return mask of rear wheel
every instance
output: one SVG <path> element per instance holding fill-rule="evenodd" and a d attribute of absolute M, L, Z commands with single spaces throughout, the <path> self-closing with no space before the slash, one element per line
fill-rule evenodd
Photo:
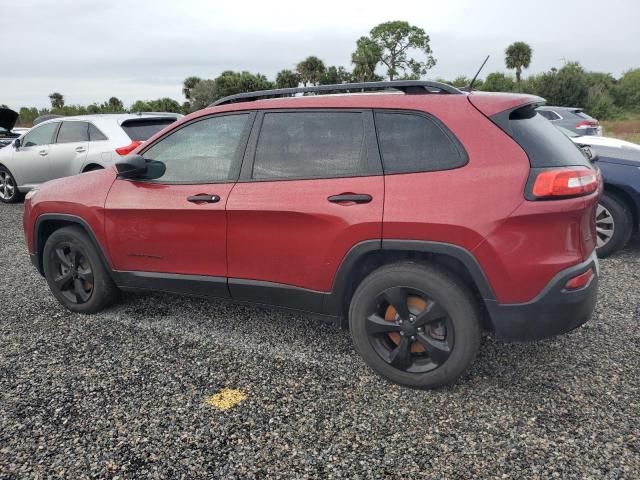
<path fill-rule="evenodd" d="M 349 318 L 351 331 L 355 347 L 369 366 L 377 373 L 394 382 L 417 388 L 433 388 L 453 382 L 469 367 L 478 351 L 481 337 L 478 313 L 472 296 L 466 287 L 445 271 L 438 268 L 408 262 L 383 267 L 370 274 L 357 289 L 351 303 Z"/>
<path fill-rule="evenodd" d="M 118 291 L 93 244 L 85 232 L 80 227 L 65 227 L 54 232 L 47 240 L 43 254 L 43 262 L 45 277 L 52 292 L 58 301 L 71 311 L 82 313 L 96 313 L 113 304 L 118 299 Z"/>
<path fill-rule="evenodd" d="M 17 187 L 16 182 L 9 170 L 4 167 L 0 167 L 0 201 L 4 203 L 14 203 L 20 200 L 22 196 Z"/>
<path fill-rule="evenodd" d="M 625 202 L 615 195 L 606 191 L 601 198 L 596 211 L 596 217 L 597 253 L 600 258 L 604 258 L 612 254 L 625 247 L 631 236 L 633 228 L 633 218 L 631 212 Z"/>

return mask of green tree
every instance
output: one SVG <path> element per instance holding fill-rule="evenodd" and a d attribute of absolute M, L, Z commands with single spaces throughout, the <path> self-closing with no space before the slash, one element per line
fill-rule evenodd
<path fill-rule="evenodd" d="M 30 126 L 33 124 L 33 120 L 39 116 L 40 114 L 37 108 L 33 107 L 29 108 L 25 107 L 21 107 L 19 111 L 19 115 L 18 124 L 23 125 Z"/>
<path fill-rule="evenodd" d="M 148 102 L 149 111 L 177 113 L 181 113 L 182 109 L 181 105 L 177 101 L 167 97 L 154 100 Z"/>
<path fill-rule="evenodd" d="M 430 45 L 430 39 L 424 30 L 405 21 L 393 21 L 383 23 L 373 28 L 370 33 L 370 37 L 379 47 L 381 51 L 380 62 L 387 67 L 387 74 L 391 80 L 399 76 L 418 78 L 423 75 L 436 64 Z M 409 50 L 417 50 L 426 56 L 426 60 L 422 61 L 408 56 Z"/>
<path fill-rule="evenodd" d="M 87 107 L 87 113 L 92 114 L 96 114 L 100 113 L 100 106 L 95 103 L 93 103 Z"/>
<path fill-rule="evenodd" d="M 51 104 L 52 109 L 61 108 L 64 106 L 64 96 L 58 92 L 54 92 L 49 95 L 49 97 Z"/>
<path fill-rule="evenodd" d="M 518 85 L 518 89 L 520 90 L 521 84 L 521 76 L 522 70 L 528 68 L 530 64 L 532 56 L 532 49 L 527 43 L 519 41 L 510 45 L 505 51 L 505 61 L 507 69 L 515 69 L 516 81 Z"/>
<path fill-rule="evenodd" d="M 194 110 L 198 110 L 204 108 L 214 101 L 217 97 L 217 89 L 215 80 L 209 79 L 205 79 L 198 83 L 191 91 L 191 106 Z"/>
<path fill-rule="evenodd" d="M 110 97 L 108 100 L 100 105 L 100 110 L 105 113 L 115 113 L 124 111 L 124 106 L 122 101 L 116 97 Z"/>
<path fill-rule="evenodd" d="M 191 92 L 196 85 L 201 81 L 201 78 L 200 78 L 196 76 L 190 76 L 185 79 L 183 83 L 183 87 L 182 92 L 185 97 L 187 100 L 191 100 Z"/>
<path fill-rule="evenodd" d="M 373 81 L 376 77 L 375 71 L 377 64 L 381 62 L 382 56 L 382 51 L 379 45 L 374 41 L 368 37 L 363 36 L 359 38 L 356 44 L 356 49 L 351 56 L 351 61 L 354 66 L 352 76 L 355 81 L 362 82 L 366 82 Z"/>
<path fill-rule="evenodd" d="M 311 85 L 317 85 L 320 81 L 325 72 L 326 68 L 322 60 L 315 56 L 310 56 L 296 65 L 296 70 L 299 75 L 304 86 Z"/>
<path fill-rule="evenodd" d="M 487 75 L 486 79 L 478 87 L 479 90 L 487 91 L 500 92 L 511 92 L 515 90 L 516 85 L 512 77 L 508 76 L 503 73 L 499 72 L 494 72 Z"/>
<path fill-rule="evenodd" d="M 343 67 L 330 66 L 326 70 L 320 81 L 320 85 L 329 85 L 336 84 L 349 83 L 352 79 L 352 74 Z"/>
<path fill-rule="evenodd" d="M 588 76 L 580 64 L 576 62 L 569 62 L 558 70 L 554 69 L 529 79 L 530 87 L 530 91 L 546 99 L 549 105 L 567 106 L 584 107 L 587 100 L 590 85 Z"/>
<path fill-rule="evenodd" d="M 192 99 L 191 108 L 197 110 L 205 107 L 217 100 L 226 96 L 241 93 L 262 90 L 266 90 L 274 88 L 274 84 L 261 74 L 253 74 L 247 71 L 237 72 L 228 70 L 224 72 L 214 80 L 203 80 L 196 85 L 191 93 Z"/>
<path fill-rule="evenodd" d="M 129 110 L 132 112 L 140 112 L 151 111 L 151 107 L 150 107 L 148 102 L 142 100 L 138 100 L 132 104 Z"/>
<path fill-rule="evenodd" d="M 277 74 L 275 83 L 277 88 L 293 88 L 297 87 L 300 83 L 301 79 L 299 74 L 291 70 L 287 69 L 283 69 Z"/>
<path fill-rule="evenodd" d="M 640 111 L 640 69 L 633 69 L 624 73 L 613 90 L 613 94 L 617 105 L 636 111 Z"/>

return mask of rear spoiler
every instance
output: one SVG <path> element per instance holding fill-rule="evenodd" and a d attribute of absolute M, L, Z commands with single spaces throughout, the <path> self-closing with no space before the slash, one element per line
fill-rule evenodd
<path fill-rule="evenodd" d="M 482 113 L 488 117 L 491 117 L 499 113 L 507 111 L 512 111 L 524 106 L 531 105 L 536 107 L 545 104 L 546 100 L 538 96 L 525 94 L 505 93 L 481 92 L 474 92 L 467 97 L 473 106 L 477 108 Z"/>

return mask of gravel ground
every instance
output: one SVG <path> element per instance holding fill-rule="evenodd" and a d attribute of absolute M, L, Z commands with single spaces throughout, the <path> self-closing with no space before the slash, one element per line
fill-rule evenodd
<path fill-rule="evenodd" d="M 639 478 L 640 474 L 640 241 L 637 237 L 626 251 L 603 262 L 599 304 L 593 320 L 571 335 L 532 344 L 508 344 L 487 338 L 471 371 L 454 386 L 436 391 L 414 391 L 387 383 L 370 372 L 356 354 L 345 331 L 303 315 L 164 295 L 126 295 L 122 304 L 97 316 L 81 316 L 65 310 L 51 296 L 44 281 L 31 266 L 23 241 L 21 222 L 22 205 L 0 207 L 0 478 L 64 477 L 77 478 L 378 478 L 387 477 L 482 478 Z M 205 400 L 222 388 L 240 389 L 247 399 L 227 411 L 218 411 Z"/>

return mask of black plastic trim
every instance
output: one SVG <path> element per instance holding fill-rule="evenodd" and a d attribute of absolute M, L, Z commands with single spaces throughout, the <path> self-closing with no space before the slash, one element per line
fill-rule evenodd
<path fill-rule="evenodd" d="M 113 271 L 112 276 L 117 286 L 124 290 L 140 290 L 173 293 L 177 294 L 211 298 L 230 298 L 229 289 L 227 285 L 227 279 L 223 277 L 192 275 L 188 275 L 164 273 L 135 271 Z"/>
<path fill-rule="evenodd" d="M 330 294 L 288 285 L 264 281 L 243 279 L 229 278 L 228 283 L 231 297 L 234 301 L 254 303 L 265 305 L 277 306 L 292 309 L 323 314 L 323 308 L 324 298 Z"/>

